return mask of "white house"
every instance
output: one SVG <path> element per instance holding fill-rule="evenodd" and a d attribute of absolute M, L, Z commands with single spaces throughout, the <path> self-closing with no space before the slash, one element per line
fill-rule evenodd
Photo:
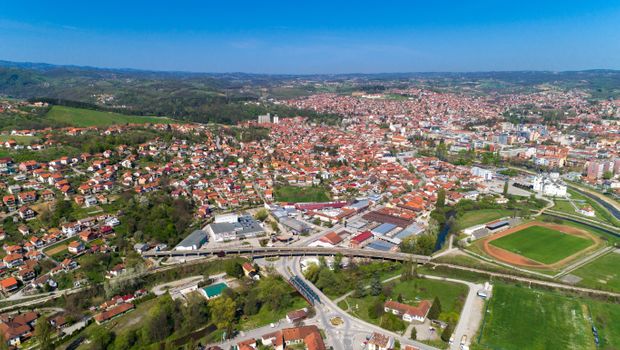
<path fill-rule="evenodd" d="M 532 183 L 534 191 L 541 193 L 546 196 L 557 197 L 565 197 L 567 193 L 567 186 L 560 180 L 558 176 L 554 176 L 554 174 L 542 174 L 534 177 Z"/>
<path fill-rule="evenodd" d="M 410 322 L 416 321 L 420 322 L 424 322 L 429 311 L 432 305 L 431 301 L 425 300 L 421 301 L 416 307 L 400 303 L 391 300 L 384 303 L 384 311 L 389 312 L 393 314 L 401 317 L 403 321 Z"/>

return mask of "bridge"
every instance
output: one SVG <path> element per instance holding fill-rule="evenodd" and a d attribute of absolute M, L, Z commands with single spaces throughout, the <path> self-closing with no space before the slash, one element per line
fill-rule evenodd
<path fill-rule="evenodd" d="M 305 247 L 294 246 L 284 247 L 246 247 L 236 247 L 213 249 L 185 250 L 151 251 L 142 252 L 142 257 L 205 257 L 214 256 L 223 257 L 227 255 L 242 255 L 255 257 L 286 256 L 332 256 L 340 253 L 344 256 L 351 257 L 378 259 L 396 261 L 412 261 L 421 264 L 427 263 L 431 260 L 431 256 L 417 255 L 399 252 L 383 251 L 379 251 L 367 249 L 343 248 Z"/>

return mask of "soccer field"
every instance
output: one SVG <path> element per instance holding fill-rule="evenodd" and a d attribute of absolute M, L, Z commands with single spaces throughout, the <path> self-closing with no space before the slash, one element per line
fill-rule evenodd
<path fill-rule="evenodd" d="M 491 241 L 490 244 L 544 264 L 553 264 L 580 251 L 589 247 L 595 243 L 591 239 L 568 234 L 542 226 L 535 225 Z"/>

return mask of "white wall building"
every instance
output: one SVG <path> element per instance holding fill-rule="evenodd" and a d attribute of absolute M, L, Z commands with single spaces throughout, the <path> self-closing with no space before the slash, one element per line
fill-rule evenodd
<path fill-rule="evenodd" d="M 546 196 L 555 197 L 565 197 L 567 194 L 567 186 L 554 174 L 541 174 L 536 176 L 535 176 L 532 183 L 534 191 L 538 192 Z"/>

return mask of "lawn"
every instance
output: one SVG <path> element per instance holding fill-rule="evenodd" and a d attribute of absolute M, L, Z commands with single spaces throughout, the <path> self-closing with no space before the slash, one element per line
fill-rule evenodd
<path fill-rule="evenodd" d="M 513 212 L 509 210 L 501 209 L 481 209 L 479 210 L 469 211 L 462 214 L 462 216 L 458 217 L 457 222 L 458 227 L 462 229 L 496 220 L 503 217 L 510 216 Z"/>
<path fill-rule="evenodd" d="M 590 311 L 604 343 L 601 348 L 615 349 L 620 345 L 620 328 L 612 326 L 620 321 L 620 305 L 605 303 L 588 299 L 572 298 L 553 292 L 530 289 L 497 283 L 493 295 L 489 302 L 488 311 L 481 327 L 480 336 L 472 340 L 475 349 L 501 349 L 505 350 L 530 349 L 595 349 L 594 338 L 591 331 L 591 324 L 589 320 Z"/>
<path fill-rule="evenodd" d="M 314 186 L 310 187 L 288 186 L 279 186 L 274 189 L 276 201 L 297 203 L 302 202 L 325 202 L 330 200 L 327 190 L 322 187 L 316 187 Z"/>
<path fill-rule="evenodd" d="M 546 264 L 551 264 L 557 262 L 582 250 L 594 244 L 593 240 L 563 233 L 555 230 L 540 226 L 531 226 L 524 229 L 500 238 L 491 241 L 490 244 L 518 254 L 535 261 Z"/>
<path fill-rule="evenodd" d="M 593 220 L 597 220 L 605 223 L 609 223 L 599 211 L 597 207 L 592 207 L 595 211 L 595 217 L 589 217 L 582 214 L 575 210 L 573 206 L 569 201 L 565 200 L 555 200 L 552 209 L 553 210 L 564 212 L 568 214 L 579 216 L 588 219 Z M 589 204 L 590 203 L 575 202 L 575 205 L 579 208 Z"/>
<path fill-rule="evenodd" d="M 132 116 L 109 112 L 84 109 L 62 106 L 53 106 L 51 110 L 44 117 L 62 123 L 78 127 L 103 126 L 107 126 L 115 124 L 138 123 L 172 123 L 177 122 L 171 119 L 146 116 Z"/>
<path fill-rule="evenodd" d="M 446 316 L 451 315 L 459 315 L 467 293 L 467 287 L 463 285 L 449 282 L 426 279 L 421 278 L 403 282 L 399 280 L 394 281 L 393 287 L 389 298 L 396 300 L 399 294 L 402 296 L 403 303 L 416 306 L 418 302 L 425 299 L 432 300 L 437 296 L 439 298 L 442 308 L 442 315 Z M 374 319 L 369 316 L 368 309 L 382 296 L 375 296 L 367 295 L 362 298 L 348 297 L 338 305 L 350 308 L 350 313 L 354 316 L 377 325 L 380 323 L 380 319 Z"/>
<path fill-rule="evenodd" d="M 261 327 L 276 322 L 285 318 L 288 312 L 305 308 L 309 306 L 306 300 L 301 297 L 298 293 L 295 293 L 290 307 L 285 310 L 275 311 L 266 306 L 262 306 L 258 313 L 241 320 L 239 325 L 242 330 L 248 330 Z"/>
<path fill-rule="evenodd" d="M 620 253 L 611 253 L 597 259 L 590 263 L 570 273 L 582 278 L 580 284 L 589 287 L 620 292 Z"/>

